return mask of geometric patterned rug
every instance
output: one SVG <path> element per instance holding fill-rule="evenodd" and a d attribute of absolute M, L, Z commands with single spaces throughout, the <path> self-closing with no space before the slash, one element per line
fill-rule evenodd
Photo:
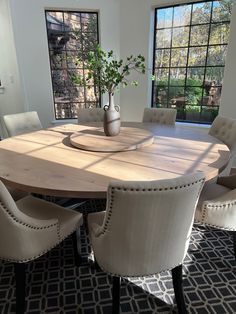
<path fill-rule="evenodd" d="M 72 242 L 71 238 L 66 239 L 62 244 L 40 258 L 28 264 L 27 273 L 27 307 L 26 314 L 40 314 L 44 313 L 63 314 L 111 314 L 111 280 L 107 274 L 94 268 L 91 259 L 91 252 L 88 238 L 82 226 L 81 231 L 81 247 L 83 262 L 79 268 L 74 267 L 74 260 Z M 194 224 L 191 236 L 190 246 L 184 264 L 184 291 L 187 307 L 189 313 L 212 314 L 236 313 L 236 265 L 233 253 L 232 239 L 228 233 Z M 158 275 L 141 278 L 123 279 L 121 289 L 121 313 L 143 313 L 147 314 L 162 313 L 177 313 L 174 298 L 174 294 L 170 272 L 166 271 Z M 13 273 L 13 268 L 11 263 L 0 262 L 0 314 L 7 314 L 15 313 L 15 285 Z M 78 209 L 83 212 L 104 210 L 105 206 L 104 200 L 90 200 Z"/>

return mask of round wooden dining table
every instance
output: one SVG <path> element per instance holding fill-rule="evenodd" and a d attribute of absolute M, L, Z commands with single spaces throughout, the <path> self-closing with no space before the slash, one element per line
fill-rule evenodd
<path fill-rule="evenodd" d="M 123 123 L 123 127 L 133 127 L 148 130 L 155 136 L 151 144 L 134 150 L 118 152 L 98 152 L 79 149 L 71 145 L 69 136 L 76 132 L 88 132 L 101 130 L 100 125 L 95 123 L 87 125 L 78 125 L 72 124 L 60 125 L 46 129 L 9 138 L 0 142 L 0 179 L 11 187 L 44 195 L 64 197 L 87 198 L 105 198 L 108 185 L 111 180 L 147 181 L 173 178 L 198 171 L 204 171 L 206 180 L 210 180 L 218 175 L 226 166 L 230 157 L 230 152 L 226 145 L 208 134 L 207 129 L 203 128 L 196 128 L 180 125 L 170 126 L 153 123 Z"/>

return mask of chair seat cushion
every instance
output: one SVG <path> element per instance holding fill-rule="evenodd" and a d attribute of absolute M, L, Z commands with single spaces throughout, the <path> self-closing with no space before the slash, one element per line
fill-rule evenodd
<path fill-rule="evenodd" d="M 59 224 L 60 228 L 60 238 L 63 239 L 73 232 L 75 230 L 81 226 L 82 222 L 82 214 L 63 207 L 57 205 L 53 203 L 42 200 L 31 196 L 28 196 L 24 198 L 17 201 L 16 203 L 20 211 L 29 216 L 37 219 L 44 220 L 53 219 L 58 219 Z"/>

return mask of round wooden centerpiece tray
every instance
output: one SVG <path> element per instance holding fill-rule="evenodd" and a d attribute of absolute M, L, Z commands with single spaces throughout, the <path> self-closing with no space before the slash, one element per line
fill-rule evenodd
<path fill-rule="evenodd" d="M 89 129 L 74 133 L 70 136 L 70 140 L 71 144 L 77 148 L 89 151 L 102 152 L 117 152 L 135 150 L 142 147 L 153 144 L 154 136 L 150 131 L 142 129 L 129 127 L 122 127 L 119 134 L 115 136 L 109 137 L 104 134 L 103 128 Z"/>

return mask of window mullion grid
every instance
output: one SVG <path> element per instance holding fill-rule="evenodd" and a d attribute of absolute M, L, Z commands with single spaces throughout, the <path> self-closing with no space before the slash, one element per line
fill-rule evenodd
<path fill-rule="evenodd" d="M 213 11 L 213 2 L 212 0 L 211 5 L 210 20 L 209 24 L 208 37 L 207 43 L 206 54 L 204 70 L 203 82 L 202 95 L 201 107 L 200 114 L 200 122 L 202 119 L 202 110 L 203 104 L 204 90 L 206 74 L 208 58 L 209 47 L 210 39 L 211 30 L 211 26 Z"/>
<path fill-rule="evenodd" d="M 168 89 L 167 96 L 167 107 L 169 107 L 170 97 L 170 85 L 171 69 L 171 65 L 172 53 L 172 49 L 173 33 L 174 17 L 174 6 L 172 9 L 172 25 L 171 32 L 170 49 L 169 63 L 168 80 L 168 86 L 167 91 Z"/>
<path fill-rule="evenodd" d="M 80 28 L 81 44 L 81 52 L 83 63 L 83 80 L 85 77 L 85 73 L 84 56 L 84 51 L 83 40 L 82 31 L 83 33 L 82 20 L 81 13 L 79 14 L 80 20 Z M 87 91 L 86 86 L 83 86 L 84 96 L 84 105 L 86 109 L 87 103 Z"/>
<path fill-rule="evenodd" d="M 156 67 L 156 50 L 157 52 L 156 45 L 157 29 L 156 24 L 157 26 L 157 13 L 158 9 L 155 9 L 154 24 L 154 32 L 153 49 L 153 66 L 152 75 L 155 75 Z M 156 94 L 157 90 L 155 90 L 155 80 L 153 80 L 152 83 L 152 94 L 151 105 L 153 108 L 154 104 L 154 98 L 156 98 Z M 156 85 L 157 87 L 157 84 Z"/>
<path fill-rule="evenodd" d="M 68 58 L 67 43 L 65 46 L 66 65 L 66 69 L 67 77 L 68 80 Z M 69 102 L 65 107 L 69 106 L 67 107 L 69 108 L 67 108 L 70 113 L 70 117 L 72 117 L 71 102 L 71 94 L 69 89 Z M 63 33 L 66 34 L 65 27 L 65 12 L 62 12 L 63 20 Z M 67 87 L 65 81 L 64 79 L 64 81 L 64 87 L 67 91 Z"/>
<path fill-rule="evenodd" d="M 187 75 L 189 59 L 190 48 L 189 44 L 190 46 L 191 37 L 192 21 L 193 9 L 193 5 L 191 5 L 190 21 L 189 30 L 188 47 L 187 55 L 186 66 L 185 76 L 184 91 L 184 99 L 187 99 L 186 87 L 187 83 Z M 184 112 L 186 112 L 186 101 L 184 107 Z"/>
<path fill-rule="evenodd" d="M 190 25 L 185 24 L 187 25 L 176 26 L 170 27 L 172 26 L 168 27 L 164 27 L 156 28 L 158 30 L 164 30 L 173 29 L 171 28 L 175 29 L 177 28 L 189 26 Z M 226 24 L 228 23 L 229 25 L 230 21 L 228 20 L 224 20 L 226 21 L 219 21 L 211 22 L 212 25 L 219 24 Z M 196 23 L 191 25 L 194 26 L 200 26 L 209 25 L 210 22 L 206 23 L 208 22 L 204 23 Z M 210 0 L 209 2 L 211 2 Z"/>

